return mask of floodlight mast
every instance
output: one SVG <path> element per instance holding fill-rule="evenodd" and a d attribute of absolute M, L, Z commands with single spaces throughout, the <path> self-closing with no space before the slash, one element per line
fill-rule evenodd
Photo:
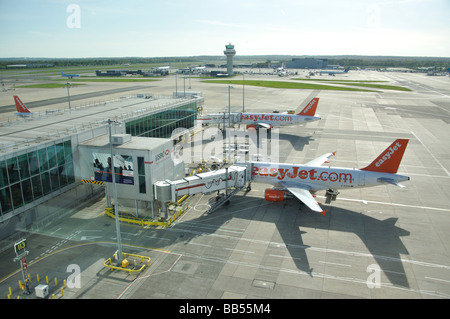
<path fill-rule="evenodd" d="M 117 191 L 115 175 L 114 168 L 114 157 L 112 139 L 112 135 L 111 130 L 112 124 L 120 124 L 119 122 L 108 119 L 109 138 L 110 150 L 111 161 L 110 168 L 112 180 L 113 189 L 114 209 L 115 217 L 116 231 L 117 243 L 118 247 L 117 254 L 117 259 L 121 262 L 123 258 L 122 251 L 122 245 L 120 231 L 120 225 L 118 208 Z"/>

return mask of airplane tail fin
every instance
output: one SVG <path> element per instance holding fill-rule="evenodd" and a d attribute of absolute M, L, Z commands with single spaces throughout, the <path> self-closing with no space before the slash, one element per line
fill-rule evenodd
<path fill-rule="evenodd" d="M 16 107 L 18 113 L 31 113 L 30 111 L 20 99 L 18 96 L 14 96 L 14 99 Z"/>
<path fill-rule="evenodd" d="M 397 171 L 409 141 L 408 139 L 397 139 L 370 164 L 366 167 L 360 170 L 368 171 L 390 173 L 394 174 L 398 172 Z"/>
<path fill-rule="evenodd" d="M 349 69 L 349 67 L 348 67 L 343 71 L 346 73 L 348 73 Z"/>
<path fill-rule="evenodd" d="M 320 98 L 313 98 L 303 110 L 299 113 L 296 115 L 310 116 L 314 116 L 318 105 L 319 99 Z"/>

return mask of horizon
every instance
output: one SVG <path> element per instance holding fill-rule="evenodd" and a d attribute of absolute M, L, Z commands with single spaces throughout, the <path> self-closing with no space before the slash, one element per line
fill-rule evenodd
<path fill-rule="evenodd" d="M 65 60 L 88 59 L 159 59 L 188 58 L 197 58 L 206 57 L 210 59 L 218 58 L 226 60 L 226 55 L 196 55 L 194 56 L 190 55 L 188 56 L 103 56 L 81 57 L 25 57 L 27 56 L 19 57 L 0 57 L 0 61 L 17 60 Z M 362 59 L 369 58 L 391 58 L 395 59 L 399 58 L 410 59 L 450 59 L 450 56 L 405 56 L 383 55 L 353 55 L 349 54 L 347 55 L 343 54 L 335 55 L 299 55 L 277 54 L 252 54 L 248 55 L 236 55 L 233 60 L 252 57 L 273 57 L 277 56 L 279 57 L 318 58 L 316 59 L 325 58 L 338 58 L 342 59 L 349 58 L 358 58 Z"/>
<path fill-rule="evenodd" d="M 341 56 L 450 57 L 450 21 L 448 17 L 450 2 L 443 0 L 371 0 L 365 1 L 349 0 L 338 2 L 330 0 L 306 1 L 280 0 L 275 3 L 268 0 L 250 0 L 244 1 L 230 0 L 226 3 L 216 1 L 196 0 L 153 2 L 136 0 L 128 1 L 83 0 L 75 1 L 34 0 L 9 2 L 0 0 L 0 24 L 5 34 L 0 40 L 1 47 L 0 58 L 24 58 L 71 59 L 140 57 L 144 58 L 173 57 L 222 56 L 226 44 L 230 42 L 235 45 L 237 56 L 267 55 L 312 56 Z"/>

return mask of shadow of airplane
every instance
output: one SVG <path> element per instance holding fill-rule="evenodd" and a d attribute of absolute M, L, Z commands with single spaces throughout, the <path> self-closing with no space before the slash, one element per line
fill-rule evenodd
<path fill-rule="evenodd" d="M 387 278 L 394 285 L 409 289 L 409 285 L 401 259 L 401 254 L 409 254 L 399 236 L 409 236 L 408 231 L 396 226 L 397 218 L 390 218 L 381 220 L 356 212 L 333 206 L 329 206 L 329 210 L 325 217 L 311 211 L 306 206 L 295 199 L 289 199 L 282 203 L 271 203 L 259 198 L 254 198 L 245 193 L 241 196 L 235 195 L 234 200 L 244 197 L 255 202 L 260 207 L 266 207 L 266 212 L 260 212 L 256 209 L 236 211 L 236 206 L 243 205 L 238 203 L 222 207 L 210 215 L 205 213 L 197 218 L 189 221 L 181 221 L 175 226 L 188 231 L 183 235 L 185 240 L 189 241 L 196 237 L 209 233 L 213 233 L 225 225 L 233 218 L 237 218 L 275 223 L 281 239 L 298 269 L 314 278 L 314 266 L 309 263 L 307 251 L 312 247 L 305 244 L 302 237 L 307 233 L 307 228 L 353 233 L 357 235 L 370 252 L 366 257 L 373 257 Z M 284 205 L 283 214 L 266 214 L 267 209 L 273 209 L 278 205 Z M 206 227 L 194 227 L 195 231 L 190 231 L 193 222 L 197 225 L 209 225 Z M 356 253 L 364 257 L 364 253 Z M 348 253 L 343 248 L 342 253 Z"/>
<path fill-rule="evenodd" d="M 305 136 L 293 135 L 284 133 L 280 133 L 279 136 L 280 141 L 286 141 L 290 143 L 292 147 L 295 151 L 303 151 L 303 150 L 305 146 L 310 144 L 311 141 L 315 141 L 314 140 L 310 135 Z M 280 159 L 282 156 L 282 154 L 280 154 Z"/>

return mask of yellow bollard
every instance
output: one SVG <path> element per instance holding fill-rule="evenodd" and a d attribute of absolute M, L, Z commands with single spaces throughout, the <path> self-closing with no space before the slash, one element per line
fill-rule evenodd
<path fill-rule="evenodd" d="M 39 274 L 36 275 L 37 279 L 37 282 L 41 281 L 40 280 Z"/>
<path fill-rule="evenodd" d="M 28 276 L 29 281 L 31 281 L 31 275 L 29 273 Z"/>
<path fill-rule="evenodd" d="M 56 277 L 54 278 L 55 286 L 57 286 L 57 278 Z"/>
<path fill-rule="evenodd" d="M 9 295 L 12 295 L 12 289 L 13 288 L 9 287 Z"/>
<path fill-rule="evenodd" d="M 63 298 L 64 294 L 64 290 L 65 289 L 61 288 L 61 295 Z"/>
<path fill-rule="evenodd" d="M 6 298 L 11 299 L 11 295 L 10 294 L 6 296 L 8 297 Z"/>
<path fill-rule="evenodd" d="M 55 294 L 52 294 L 52 299 L 56 299 L 55 296 Z"/>
<path fill-rule="evenodd" d="M 63 287 L 66 288 L 67 288 L 66 280 L 63 280 Z"/>
<path fill-rule="evenodd" d="M 47 275 L 46 278 L 46 283 L 49 284 L 49 280 Z"/>

